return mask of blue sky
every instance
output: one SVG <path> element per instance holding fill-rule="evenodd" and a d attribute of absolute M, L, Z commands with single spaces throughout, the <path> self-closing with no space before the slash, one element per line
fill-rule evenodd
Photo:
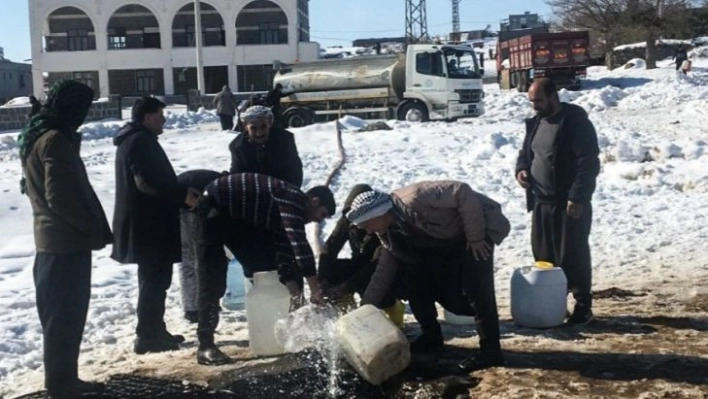
<path fill-rule="evenodd" d="M 390 36 L 403 36 L 405 23 L 404 10 L 405 0 L 310 0 L 311 39 L 325 46 L 338 45 L 349 46 L 352 40 L 359 38 Z M 480 29 L 489 24 L 496 29 L 500 20 L 511 14 L 523 13 L 525 11 L 535 12 L 550 18 L 550 8 L 541 0 L 462 0 L 460 7 L 462 30 Z M 0 0 L 2 7 L 0 14 L 0 47 L 4 47 L 6 58 L 17 61 L 29 59 L 31 55 L 27 0 Z M 451 0 L 427 0 L 428 28 L 430 34 L 445 33 L 451 31 Z M 137 3 L 147 0 L 136 0 Z"/>

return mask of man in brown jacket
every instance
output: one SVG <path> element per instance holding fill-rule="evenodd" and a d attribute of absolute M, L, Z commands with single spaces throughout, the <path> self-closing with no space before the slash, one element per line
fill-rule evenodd
<path fill-rule="evenodd" d="M 455 314 L 475 315 L 480 345 L 480 354 L 459 364 L 460 370 L 469 371 L 503 365 L 504 361 L 500 346 L 499 324 L 494 287 L 493 262 L 493 246 L 500 244 L 509 233 L 510 225 L 502 213 L 500 205 L 487 197 L 474 191 L 465 183 L 454 181 L 431 181 L 414 184 L 395 191 L 389 195 L 376 191 L 365 192 L 356 197 L 347 216 L 350 221 L 370 233 L 377 233 L 384 247 L 376 270 L 361 302 L 375 304 L 387 293 L 400 270 L 411 308 L 424 333 L 411 343 L 412 352 L 424 352 L 443 345 L 443 337 L 437 318 L 436 301 Z"/>
<path fill-rule="evenodd" d="M 23 188 L 30 199 L 33 210 L 36 254 L 33 272 L 36 289 L 36 302 L 43 333 L 45 385 L 51 398 L 72 398 L 100 389 L 100 385 L 78 380 L 78 356 L 90 298 L 91 276 L 91 251 L 100 249 L 112 241 L 111 232 L 102 207 L 90 184 L 80 154 L 81 135 L 77 131 L 87 114 L 93 100 L 93 90 L 77 81 L 61 81 L 53 86 L 45 106 L 31 120 L 21 133 L 19 141 L 21 159 L 24 173 Z"/>

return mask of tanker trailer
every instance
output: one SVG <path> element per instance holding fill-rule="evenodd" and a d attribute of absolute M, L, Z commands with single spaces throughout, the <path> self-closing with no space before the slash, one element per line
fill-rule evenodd
<path fill-rule="evenodd" d="M 377 118 L 415 121 L 444 120 L 478 116 L 484 114 L 482 74 L 474 50 L 466 46 L 430 45 L 409 45 L 406 53 L 378 56 L 366 56 L 291 64 L 274 63 L 276 71 L 273 84 L 282 84 L 285 93 L 293 93 L 281 101 L 284 122 L 291 127 L 299 127 L 321 120 L 335 119 L 341 105 L 346 113 L 366 118 Z"/>

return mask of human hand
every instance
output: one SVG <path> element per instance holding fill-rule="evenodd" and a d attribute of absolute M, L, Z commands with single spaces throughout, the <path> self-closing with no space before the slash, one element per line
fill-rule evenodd
<path fill-rule="evenodd" d="M 578 219 L 582 216 L 584 209 L 583 204 L 576 203 L 572 201 L 568 201 L 567 206 L 567 213 L 569 217 L 574 219 Z"/>
<path fill-rule="evenodd" d="M 522 170 L 520 171 L 519 171 L 516 177 L 516 179 L 520 186 L 526 189 L 527 188 L 529 187 L 528 177 L 528 173 L 526 170 Z"/>
<path fill-rule="evenodd" d="M 325 303 L 322 292 L 321 288 L 320 288 L 318 280 L 316 276 L 312 276 L 307 278 L 308 285 L 310 289 L 310 302 L 314 304 L 321 305 Z"/>
<path fill-rule="evenodd" d="M 487 260 L 491 255 L 491 246 L 486 240 L 482 240 L 477 242 L 467 242 L 467 249 L 472 251 L 476 261 L 483 260 Z"/>
<path fill-rule="evenodd" d="M 191 187 L 189 187 L 187 193 L 187 195 L 185 199 L 185 204 L 191 209 L 195 208 L 197 206 L 200 193 L 199 191 Z"/>

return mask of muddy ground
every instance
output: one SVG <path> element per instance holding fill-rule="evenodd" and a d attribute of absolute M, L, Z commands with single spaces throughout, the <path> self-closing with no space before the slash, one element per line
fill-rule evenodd
<path fill-rule="evenodd" d="M 216 368 L 195 365 L 193 350 L 181 351 L 162 361 L 152 361 L 149 357 L 135 363 L 127 378 L 155 378 L 147 382 L 150 389 L 137 390 L 134 397 L 178 397 L 173 387 L 197 387 L 184 397 L 234 398 L 315 398 L 336 397 L 359 398 L 569 398 L 708 398 L 708 292 L 706 279 L 674 282 L 645 289 L 628 290 L 612 288 L 597 291 L 595 305 L 596 321 L 587 326 L 538 330 L 519 328 L 513 324 L 506 309 L 502 309 L 502 345 L 506 354 L 507 366 L 468 374 L 457 373 L 455 365 L 475 351 L 477 341 L 473 328 L 442 324 L 447 339 L 445 347 L 431 354 L 415 356 L 408 370 L 379 387 L 372 387 L 347 370 L 340 370 L 339 381 L 347 381 L 333 392 L 327 366 L 316 354 L 292 355 L 280 358 L 256 359 L 252 355 L 245 340 L 221 341 L 223 350 L 239 360 L 234 364 Z M 109 380 L 109 385 L 123 394 L 106 395 L 100 398 L 129 397 L 125 390 L 126 377 L 124 373 Z M 403 331 L 414 336 L 418 329 L 410 314 L 406 315 L 407 325 Z M 160 381 L 171 381 L 172 394 L 160 390 Z"/>

